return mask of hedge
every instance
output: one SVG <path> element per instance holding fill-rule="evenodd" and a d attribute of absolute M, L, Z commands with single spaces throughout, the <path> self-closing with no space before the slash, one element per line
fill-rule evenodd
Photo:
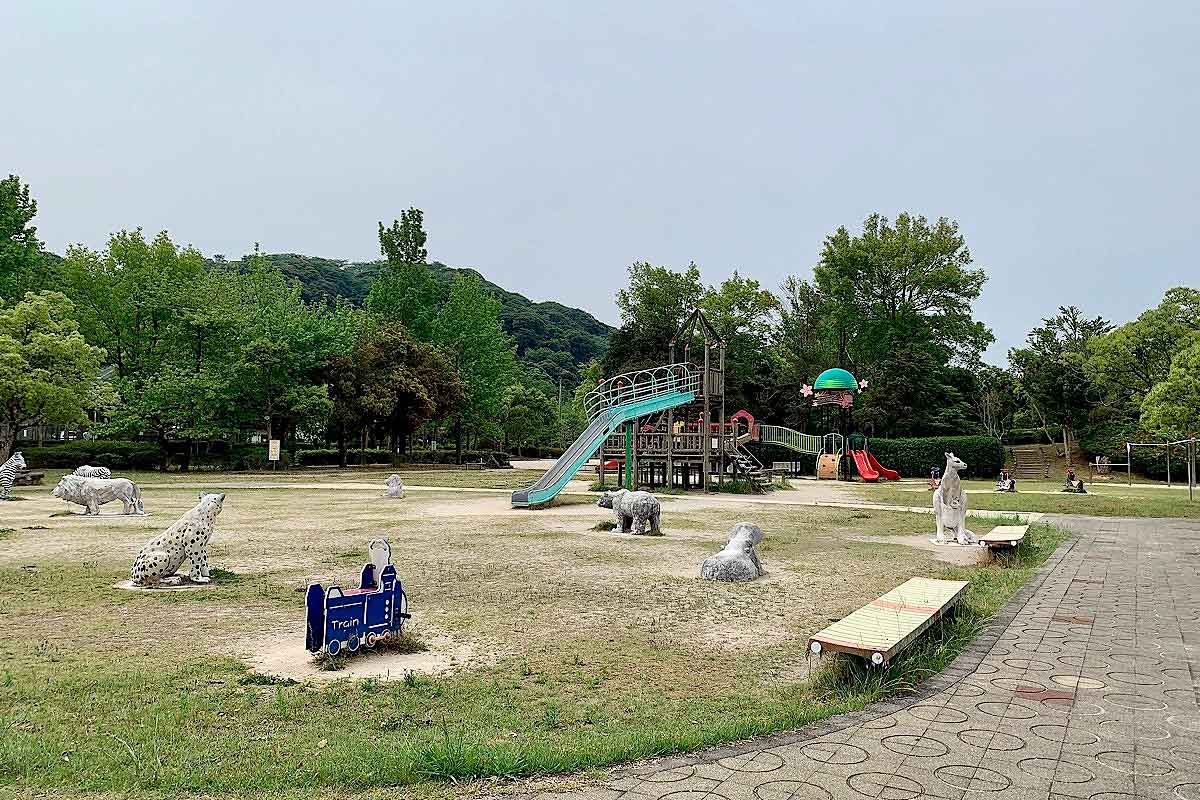
<path fill-rule="evenodd" d="M 417 450 L 401 455 L 397 461 L 406 464 L 457 464 L 456 451 L 450 450 Z M 327 466 L 339 464 L 339 451 L 335 448 L 316 448 L 297 451 L 296 462 L 299 466 Z M 347 463 L 351 465 L 366 464 L 380 465 L 392 463 L 392 452 L 387 449 L 350 449 L 347 453 Z M 509 466 L 509 455 L 502 451 L 482 450 L 463 450 L 462 457 L 464 462 L 482 460 L 491 466 L 493 461 L 503 466 Z"/>
<path fill-rule="evenodd" d="M 931 467 L 945 468 L 945 452 L 952 452 L 969 465 L 962 474 L 967 477 L 995 477 L 1004 466 L 1006 454 L 1003 446 L 995 438 L 987 436 L 961 436 L 894 439 L 871 438 L 868 446 L 883 466 L 900 471 L 901 477 L 928 477 Z M 814 475 L 816 466 L 814 455 L 800 454 L 779 445 L 751 444 L 752 452 L 765 466 L 770 467 L 772 462 L 797 463 L 799 475 Z"/>
<path fill-rule="evenodd" d="M 155 443 L 115 440 L 77 440 L 50 446 L 23 448 L 22 452 L 30 469 L 60 468 L 73 469 L 84 464 L 107 467 L 113 470 L 157 470 L 161 464 L 163 455 L 162 449 Z"/>
<path fill-rule="evenodd" d="M 960 436 L 893 439 L 872 438 L 868 447 L 882 465 L 899 471 L 903 477 L 928 477 L 932 467 L 945 470 L 945 452 L 952 452 L 969 466 L 961 473 L 964 477 L 985 478 L 996 477 L 1004 466 L 1006 455 L 1004 448 L 996 438 L 988 436 Z"/>

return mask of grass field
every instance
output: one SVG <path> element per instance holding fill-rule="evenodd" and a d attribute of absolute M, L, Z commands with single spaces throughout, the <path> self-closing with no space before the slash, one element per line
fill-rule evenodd
<path fill-rule="evenodd" d="M 1062 539 L 1056 529 L 1037 527 L 1015 561 L 958 568 L 890 538 L 929 532 L 928 515 L 664 498 L 664 537 L 639 537 L 591 530 L 609 514 L 577 496 L 543 511 L 513 511 L 502 494 L 462 491 L 417 491 L 401 502 L 381 498 L 382 481 L 325 481 L 320 489 L 307 473 L 292 488 L 241 488 L 247 476 L 146 477 L 147 517 L 50 517 L 64 508 L 43 487 L 17 490 L 26 500 L 2 506 L 0 561 L 0 783 L 16 794 L 181 796 L 204 792 L 241 797 L 388 796 L 401 784 L 405 795 L 462 795 L 464 780 L 584 769 L 791 728 L 899 692 L 947 662 Z M 413 659 L 446 654 L 447 671 L 393 673 L 397 680 L 304 680 L 247 671 L 254 653 L 303 640 L 303 587 L 311 580 L 351 582 L 364 556 L 367 539 L 388 536 L 415 615 L 412 634 L 428 648 Z M 866 672 L 842 660 L 808 661 L 805 637 L 914 574 L 971 580 L 964 608 L 885 674 Z M 163 594 L 130 593 L 116 588 L 138 547 L 189 508 L 201 486 L 229 492 L 211 552 L 218 582 L 204 590 Z M 695 578 L 698 567 L 739 519 L 752 519 L 768 532 L 760 552 L 769 574 L 751 585 L 709 584 Z M 452 473 L 493 486 L 493 473 Z"/>
<path fill-rule="evenodd" d="M 963 481 L 968 493 L 968 504 L 970 509 L 1056 513 L 1095 516 L 1200 518 L 1200 490 L 1196 490 L 1196 500 L 1189 501 L 1186 486 L 1168 489 L 1162 484 L 1100 482 L 1086 483 L 1087 495 L 1061 493 L 1061 482 L 1019 481 L 1017 493 L 998 493 L 993 491 L 994 481 Z M 910 482 L 878 484 L 853 484 L 852 492 L 859 500 L 887 505 L 921 506 L 930 504 L 931 493 L 924 482 Z"/>

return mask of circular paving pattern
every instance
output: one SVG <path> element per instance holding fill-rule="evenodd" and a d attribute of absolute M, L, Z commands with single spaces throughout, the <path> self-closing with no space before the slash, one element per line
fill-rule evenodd
<path fill-rule="evenodd" d="M 863 724 L 863 729 L 872 730 L 885 730 L 890 729 L 896 726 L 897 722 L 894 716 L 889 715 L 871 720 Z"/>
<path fill-rule="evenodd" d="M 758 800 L 832 800 L 833 795 L 826 789 L 806 782 L 790 780 L 780 780 L 767 782 L 754 787 L 753 796 Z"/>
<path fill-rule="evenodd" d="M 1003 732 L 978 729 L 967 729 L 956 734 L 962 742 L 970 746 L 987 750 L 1002 751 L 1014 751 L 1025 747 L 1026 743 L 1021 737 Z"/>
<path fill-rule="evenodd" d="M 913 800 L 925 794 L 925 789 L 920 783 L 908 777 L 880 772 L 862 772 L 849 777 L 846 782 L 851 789 L 867 797 L 882 800 Z"/>
<path fill-rule="evenodd" d="M 663 795 L 659 800 L 729 800 L 725 796 L 715 792 L 703 790 L 681 790 Z"/>
<path fill-rule="evenodd" d="M 1075 784 L 1081 784 L 1090 781 L 1095 777 L 1095 773 L 1086 767 L 1070 761 L 1041 757 L 1022 759 L 1018 764 L 1019 768 L 1028 775 L 1044 780 Z"/>
<path fill-rule="evenodd" d="M 1023 670 L 1047 671 L 1053 668 L 1051 663 L 1044 661 L 1026 658 L 1007 658 L 1003 660 L 1004 665 L 1014 669 Z"/>
<path fill-rule="evenodd" d="M 1200 783 L 1189 783 L 1176 786 L 1173 791 L 1176 798 L 1180 800 L 1200 800 Z"/>
<path fill-rule="evenodd" d="M 849 765 L 864 762 L 868 757 L 867 751 L 860 747 L 846 743 L 834 742 L 816 742 L 800 747 L 800 752 L 811 760 L 821 763 L 840 765 Z"/>
<path fill-rule="evenodd" d="M 1045 642 L 1040 642 L 1020 641 L 1013 646 L 1015 650 L 1040 654 L 1045 655 L 1052 655 L 1062 651 L 1062 647 L 1056 644 Z"/>
<path fill-rule="evenodd" d="M 1200 716 L 1192 715 L 1173 715 L 1167 717 L 1167 722 L 1171 725 L 1180 729 L 1192 732 L 1200 732 Z"/>
<path fill-rule="evenodd" d="M 884 737 L 882 741 L 883 746 L 890 751 L 903 756 L 924 757 L 939 757 L 949 753 L 949 747 L 938 739 L 926 736 L 901 734 Z"/>
<path fill-rule="evenodd" d="M 1120 671 L 1107 672 L 1107 676 L 1112 680 L 1117 683 L 1133 686 L 1155 686 L 1162 685 L 1164 682 L 1160 677 L 1143 673 Z"/>
<path fill-rule="evenodd" d="M 956 724 L 964 722 L 968 719 L 968 715 L 963 711 L 951 707 L 927 705 L 917 705 L 909 709 L 910 714 L 920 720 L 928 722 L 936 722 L 950 724 Z"/>
<path fill-rule="evenodd" d="M 759 773 L 773 771 L 783 766 L 784 761 L 779 755 L 766 751 L 754 751 L 754 752 L 722 758 L 716 762 L 720 765 L 735 772 L 752 773 Z"/>
<path fill-rule="evenodd" d="M 1118 720 L 1107 720 L 1100 723 L 1101 734 L 1113 741 L 1127 741 L 1131 739 L 1144 742 L 1161 741 L 1169 738 L 1173 735 L 1164 728 L 1151 725 L 1137 724 L 1132 730 L 1125 722 Z"/>
<path fill-rule="evenodd" d="M 1042 703 L 1043 707 L 1062 714 L 1086 716 L 1099 716 L 1106 713 L 1105 709 L 1098 704 L 1065 698 L 1052 697 L 1044 699 Z"/>
<path fill-rule="evenodd" d="M 1167 704 L 1159 699 L 1140 694 L 1124 693 L 1112 693 L 1104 695 L 1105 701 L 1126 709 L 1141 711 L 1158 711 L 1167 709 Z"/>
<path fill-rule="evenodd" d="M 996 717 L 1003 719 L 1020 720 L 1032 719 L 1039 714 L 1035 709 L 1021 704 L 1001 701 L 985 701 L 976 704 L 976 709 L 989 716 Z"/>
<path fill-rule="evenodd" d="M 667 783 L 685 780 L 696 773 L 696 767 L 694 766 L 684 766 L 652 773 L 641 777 L 643 781 L 651 783 Z"/>
<path fill-rule="evenodd" d="M 981 696 L 986 693 L 986 689 L 982 686 L 976 683 L 968 681 L 960 681 L 954 688 L 953 695 L 957 698 L 971 698 Z"/>
<path fill-rule="evenodd" d="M 1058 724 L 1033 725 L 1031 731 L 1034 735 L 1046 741 L 1064 744 L 1085 746 L 1094 744 L 1100 741 L 1099 737 L 1087 731 Z"/>
<path fill-rule="evenodd" d="M 1093 678 L 1071 675 L 1059 675 L 1051 675 L 1050 680 L 1057 685 L 1070 688 L 1082 689 L 1086 690 L 1107 688 L 1106 684 Z"/>
<path fill-rule="evenodd" d="M 987 768 L 969 765 L 961 765 L 955 764 L 940 767 L 934 771 L 934 775 L 948 785 L 959 790 L 981 792 L 998 792 L 1007 789 L 1012 783 L 1011 779 L 999 772 Z"/>
<path fill-rule="evenodd" d="M 1173 770 L 1173 766 L 1164 760 L 1141 752 L 1133 753 L 1118 751 L 1105 751 L 1096 755 L 1098 761 L 1108 767 L 1124 774 L 1145 777 L 1160 777 L 1170 774 Z"/>
<path fill-rule="evenodd" d="M 1046 689 L 1045 685 L 1033 679 L 1020 677 L 1000 677 L 994 678 L 990 681 L 993 687 L 1005 692 L 1014 692 L 1020 690 L 1030 692 L 1038 692 Z"/>

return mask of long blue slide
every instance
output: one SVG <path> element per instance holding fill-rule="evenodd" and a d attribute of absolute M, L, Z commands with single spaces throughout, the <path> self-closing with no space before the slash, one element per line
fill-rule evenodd
<path fill-rule="evenodd" d="M 579 436 L 547 472 L 532 487 L 512 493 L 512 507 L 531 507 L 543 505 L 554 498 L 602 445 L 605 439 L 627 422 L 636 418 L 689 403 L 696 399 L 695 382 L 683 381 L 659 391 L 652 391 L 649 395 L 612 405 L 599 411 L 583 434 Z"/>

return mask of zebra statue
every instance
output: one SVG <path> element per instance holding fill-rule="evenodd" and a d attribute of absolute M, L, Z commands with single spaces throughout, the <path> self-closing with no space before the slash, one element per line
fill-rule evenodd
<path fill-rule="evenodd" d="M 27 465 L 23 458 L 21 452 L 14 452 L 12 456 L 0 466 L 0 501 L 9 500 L 14 480 L 18 473 L 27 469 Z"/>
<path fill-rule="evenodd" d="M 112 475 L 110 469 L 103 467 L 96 467 L 86 465 L 78 467 L 73 471 L 76 476 L 106 479 L 111 479 Z"/>

